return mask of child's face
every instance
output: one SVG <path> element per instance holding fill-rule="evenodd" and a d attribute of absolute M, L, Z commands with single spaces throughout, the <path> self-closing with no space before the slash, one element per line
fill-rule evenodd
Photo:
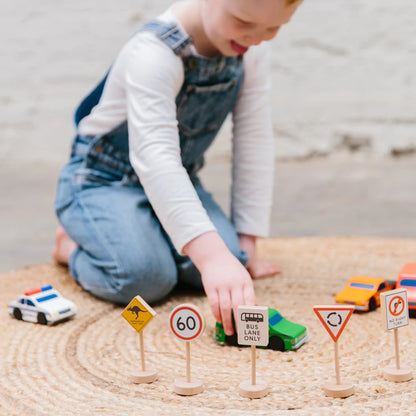
<path fill-rule="evenodd" d="M 204 28 L 206 35 L 210 41 L 213 52 L 219 52 L 226 56 L 234 56 L 243 54 L 247 51 L 249 47 L 274 38 L 281 26 L 289 22 L 292 16 L 301 2 L 297 2 L 288 6 L 286 4 L 286 0 L 203 0 L 202 4 L 201 15 Z"/>

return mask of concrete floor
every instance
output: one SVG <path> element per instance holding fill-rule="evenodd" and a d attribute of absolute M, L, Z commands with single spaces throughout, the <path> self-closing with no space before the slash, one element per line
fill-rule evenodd
<path fill-rule="evenodd" d="M 272 218 L 272 236 L 364 235 L 369 236 L 416 238 L 416 155 L 393 158 L 367 157 L 363 155 L 339 155 L 326 158 L 319 158 L 303 161 L 276 162 L 275 201 Z M 2 196 L 0 203 L 0 272 L 49 261 L 57 223 L 53 210 L 55 186 L 60 166 L 51 164 L 33 164 L 24 166 L 2 165 L 3 173 L 0 180 L 0 192 Z M 228 162 L 218 160 L 205 168 L 202 177 L 205 186 L 212 191 L 224 209 L 228 209 L 229 201 L 228 191 L 230 184 Z"/>

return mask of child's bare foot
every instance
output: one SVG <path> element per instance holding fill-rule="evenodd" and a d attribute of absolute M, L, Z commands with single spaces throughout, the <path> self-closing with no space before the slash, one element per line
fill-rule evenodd
<path fill-rule="evenodd" d="M 62 226 L 58 226 L 55 237 L 55 245 L 53 249 L 52 256 L 54 261 L 58 264 L 64 265 L 68 265 L 69 259 L 70 256 L 77 247 L 77 245 L 66 233 Z"/>
<path fill-rule="evenodd" d="M 255 265 L 254 271 L 252 268 L 248 268 L 248 270 L 253 280 L 254 279 L 259 279 L 273 276 L 281 273 L 281 271 L 280 267 L 275 264 L 271 262 L 257 261 Z"/>

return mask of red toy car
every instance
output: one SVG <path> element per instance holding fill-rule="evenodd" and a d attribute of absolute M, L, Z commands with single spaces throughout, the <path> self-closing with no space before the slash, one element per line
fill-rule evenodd
<path fill-rule="evenodd" d="M 407 292 L 408 304 L 409 312 L 412 312 L 412 315 L 416 316 L 416 263 L 406 263 L 403 267 L 399 273 L 396 288 L 406 288 Z"/>

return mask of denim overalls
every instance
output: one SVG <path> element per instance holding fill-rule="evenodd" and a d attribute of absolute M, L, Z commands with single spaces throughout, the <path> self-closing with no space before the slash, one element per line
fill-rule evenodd
<path fill-rule="evenodd" d="M 202 287 L 200 274 L 189 258 L 179 255 L 159 222 L 129 161 L 127 125 L 126 121 L 110 132 L 94 137 L 77 136 L 74 141 L 70 161 L 64 166 L 59 179 L 55 208 L 59 219 L 68 234 L 80 246 L 69 258 L 69 269 L 74 278 L 87 290 L 98 297 L 118 303 L 126 304 L 139 293 L 148 303 L 160 300 L 170 292 L 179 280 L 198 288 Z M 182 58 L 184 66 L 184 83 L 176 98 L 177 114 L 182 162 L 208 215 L 231 252 L 245 265 L 247 254 L 240 249 L 237 235 L 231 222 L 212 198 L 201 186 L 196 173 L 203 167 L 203 155 L 216 136 L 227 115 L 234 107 L 243 78 L 243 63 L 241 57 L 220 57 L 212 59 L 191 56 Z M 153 32 L 179 56 L 192 39 L 174 24 L 151 21 L 142 30 Z M 107 77 L 84 99 L 75 113 L 75 121 L 77 125 L 99 101 Z"/>

